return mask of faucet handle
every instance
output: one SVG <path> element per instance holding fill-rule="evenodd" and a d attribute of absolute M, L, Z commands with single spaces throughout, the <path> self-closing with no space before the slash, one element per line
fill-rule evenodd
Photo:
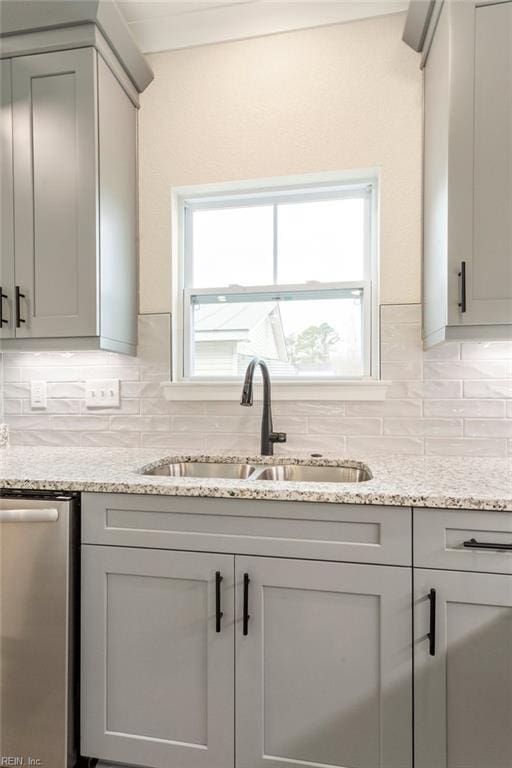
<path fill-rule="evenodd" d="M 287 434 L 284 432 L 271 432 L 269 436 L 269 438 L 270 442 L 275 443 L 285 443 L 287 440 Z"/>

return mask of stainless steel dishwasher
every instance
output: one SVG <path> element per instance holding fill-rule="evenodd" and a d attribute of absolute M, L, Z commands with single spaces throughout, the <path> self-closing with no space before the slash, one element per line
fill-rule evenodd
<path fill-rule="evenodd" d="M 40 768 L 70 768 L 76 764 L 77 665 L 75 621 L 77 616 L 78 560 L 78 498 L 71 495 L 1 491 L 0 496 L 0 765 L 34 765 Z"/>

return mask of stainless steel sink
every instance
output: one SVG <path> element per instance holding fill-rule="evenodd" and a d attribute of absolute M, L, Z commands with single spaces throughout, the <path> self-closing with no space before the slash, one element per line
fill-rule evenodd
<path fill-rule="evenodd" d="M 371 475 L 366 469 L 357 467 L 345 466 L 317 466 L 295 465 L 271 465 L 266 467 L 255 475 L 253 479 L 273 481 L 318 482 L 352 483 L 366 481 L 371 479 Z"/>
<path fill-rule="evenodd" d="M 230 479 L 247 479 L 255 472 L 255 466 L 250 464 L 240 463 L 233 463 L 195 462 L 180 462 L 163 464 L 149 469 L 143 470 L 142 474 L 147 475 L 177 477 L 207 478 Z"/>
<path fill-rule="evenodd" d="M 168 462 L 151 468 L 143 469 L 141 474 L 156 476 L 243 480 L 257 481 L 261 480 L 266 481 L 319 482 L 348 483 L 362 482 L 371 479 L 371 473 L 364 467 L 338 466 L 300 465 L 293 464 L 279 465 L 262 465 L 238 462 L 211 462 L 183 461 L 181 462 Z"/>

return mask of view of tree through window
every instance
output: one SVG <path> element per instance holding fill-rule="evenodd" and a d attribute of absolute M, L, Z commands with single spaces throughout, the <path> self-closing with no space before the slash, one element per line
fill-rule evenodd
<path fill-rule="evenodd" d="M 251 198 L 188 201 L 185 251 L 184 314 L 186 343 L 184 373 L 186 377 L 241 377 L 251 357 L 257 356 L 265 360 L 274 376 L 286 378 L 306 378 L 360 377 L 368 373 L 370 286 L 369 244 L 370 218 L 369 192 L 367 187 L 350 190 L 322 190 L 291 195 L 278 194 Z"/>

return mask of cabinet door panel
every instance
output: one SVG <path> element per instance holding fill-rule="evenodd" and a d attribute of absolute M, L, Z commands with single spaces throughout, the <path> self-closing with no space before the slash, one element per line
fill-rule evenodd
<path fill-rule="evenodd" d="M 465 2 L 448 4 L 451 21 L 451 49 L 450 53 L 451 91 L 451 125 L 449 204 L 449 258 L 450 292 L 449 325 L 485 325 L 510 323 L 512 316 L 512 0 L 506 2 L 488 3 Z M 466 312 L 462 313 L 459 306 L 461 285 L 458 276 L 462 260 L 466 263 Z"/>
<path fill-rule="evenodd" d="M 12 151 L 12 118 L 11 95 L 11 60 L 0 60 L 0 176 L 0 287 L 5 297 L 1 303 L 2 317 L 8 323 L 0 323 L 0 338 L 11 338 L 14 334 L 13 299 L 14 283 L 14 219 L 13 196 Z"/>
<path fill-rule="evenodd" d="M 483 322 L 510 322 L 512 318 L 512 1 L 503 4 L 477 7 L 475 11 L 475 72 L 474 173 L 474 237 L 471 303 Z"/>
<path fill-rule="evenodd" d="M 61 337 L 94 335 L 97 331 L 96 271 L 97 245 L 97 173 L 96 150 L 97 121 L 96 90 L 96 55 L 92 48 L 18 57 L 13 62 L 13 109 L 15 228 L 16 257 L 15 280 L 25 298 L 21 301 L 21 317 L 26 321 L 16 331 L 16 337 Z"/>
<path fill-rule="evenodd" d="M 412 716 L 410 571 L 401 568 L 246 557 L 236 557 L 237 768 L 284 768 L 290 764 L 347 768 L 410 768 Z M 243 636 L 243 576 L 249 574 L 249 615 L 248 634 Z"/>
<path fill-rule="evenodd" d="M 233 762 L 233 702 L 234 698 L 233 643 L 233 560 L 231 556 L 134 549 L 84 546 L 82 560 L 83 622 L 82 681 L 82 753 L 89 756 L 157 768 L 179 765 L 188 768 L 223 768 Z M 215 575 L 218 570 L 222 574 L 221 593 L 223 616 L 220 633 L 215 630 Z"/>
<path fill-rule="evenodd" d="M 512 764 L 512 576 L 508 576 L 415 569 L 415 720 L 416 768 L 509 768 Z M 436 642 L 435 655 L 430 655 L 427 635 L 430 625 L 430 602 L 427 597 L 431 589 L 436 589 Z"/>

